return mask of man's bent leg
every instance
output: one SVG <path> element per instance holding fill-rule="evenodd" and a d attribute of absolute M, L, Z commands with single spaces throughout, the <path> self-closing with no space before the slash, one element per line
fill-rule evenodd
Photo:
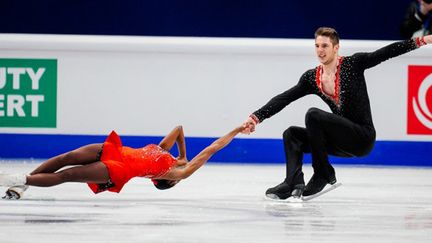
<path fill-rule="evenodd" d="M 306 124 L 311 150 L 314 172 L 314 174 L 305 189 L 304 196 L 312 195 L 322 190 L 328 184 L 332 184 L 336 183 L 335 171 L 328 161 L 328 154 L 347 157 L 357 156 L 367 154 L 371 149 L 375 137 L 374 132 L 371 135 L 360 126 L 343 117 L 314 108 L 310 108 L 306 115 Z"/>
<path fill-rule="evenodd" d="M 271 198 L 278 199 L 285 199 L 291 196 L 295 197 L 299 197 L 302 195 L 304 188 L 304 181 L 302 169 L 302 165 L 303 153 L 306 148 L 308 150 L 306 129 L 298 127 L 290 127 L 285 131 L 283 135 L 285 155 L 286 157 L 286 177 L 284 181 L 278 185 L 272 188 L 270 188 L 266 191 L 266 195 Z"/>

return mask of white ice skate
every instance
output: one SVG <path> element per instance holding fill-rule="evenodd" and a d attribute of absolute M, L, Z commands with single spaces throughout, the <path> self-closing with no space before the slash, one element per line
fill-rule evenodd
<path fill-rule="evenodd" d="M 26 185 L 20 185 L 18 186 L 13 186 L 9 188 L 8 189 L 5 193 L 5 195 L 1 198 L 5 199 L 10 200 L 16 200 L 21 199 L 24 193 L 28 188 L 28 186 Z"/>
<path fill-rule="evenodd" d="M 0 173 L 0 186 L 4 186 L 9 187 L 20 185 L 25 185 L 26 183 L 26 175 L 24 174 L 12 174 Z"/>

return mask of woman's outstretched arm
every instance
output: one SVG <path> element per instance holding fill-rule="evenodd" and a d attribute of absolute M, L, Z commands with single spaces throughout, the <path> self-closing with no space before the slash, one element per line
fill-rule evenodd
<path fill-rule="evenodd" d="M 239 126 L 227 134 L 220 138 L 215 141 L 210 145 L 203 150 L 188 163 L 183 167 L 174 169 L 169 172 L 165 175 L 158 179 L 178 180 L 187 178 L 197 170 L 203 165 L 217 152 L 223 148 L 231 142 L 234 137 L 244 129 L 243 126 Z"/>

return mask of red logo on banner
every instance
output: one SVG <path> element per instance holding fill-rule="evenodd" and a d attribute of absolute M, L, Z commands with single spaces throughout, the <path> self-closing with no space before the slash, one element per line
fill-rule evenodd
<path fill-rule="evenodd" d="M 407 133 L 409 134 L 432 135 L 432 66 L 408 66 L 408 110 Z"/>

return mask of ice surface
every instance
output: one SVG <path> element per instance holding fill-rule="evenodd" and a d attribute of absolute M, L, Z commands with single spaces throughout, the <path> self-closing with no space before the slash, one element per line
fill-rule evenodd
<path fill-rule="evenodd" d="M 30 187 L 22 199 L 17 201 L 0 200 L 0 242 L 185 242 L 368 242 L 432 242 L 432 168 L 361 167 L 335 166 L 338 180 L 344 185 L 309 202 L 296 203 L 275 202 L 263 199 L 266 188 L 279 184 L 283 179 L 285 169 L 283 165 L 236 165 L 208 164 L 189 178 L 168 191 L 160 191 L 154 188 L 148 179 L 140 178 L 134 179 L 128 183 L 120 194 L 105 192 L 95 196 L 85 184 L 70 183 L 48 188 Z M 29 172 L 38 165 L 21 161 L 1 161 L 0 170 L 6 172 Z M 305 165 L 306 180 L 310 177 L 312 172 L 310 165 Z M 0 190 L 7 190 L 3 186 Z"/>

